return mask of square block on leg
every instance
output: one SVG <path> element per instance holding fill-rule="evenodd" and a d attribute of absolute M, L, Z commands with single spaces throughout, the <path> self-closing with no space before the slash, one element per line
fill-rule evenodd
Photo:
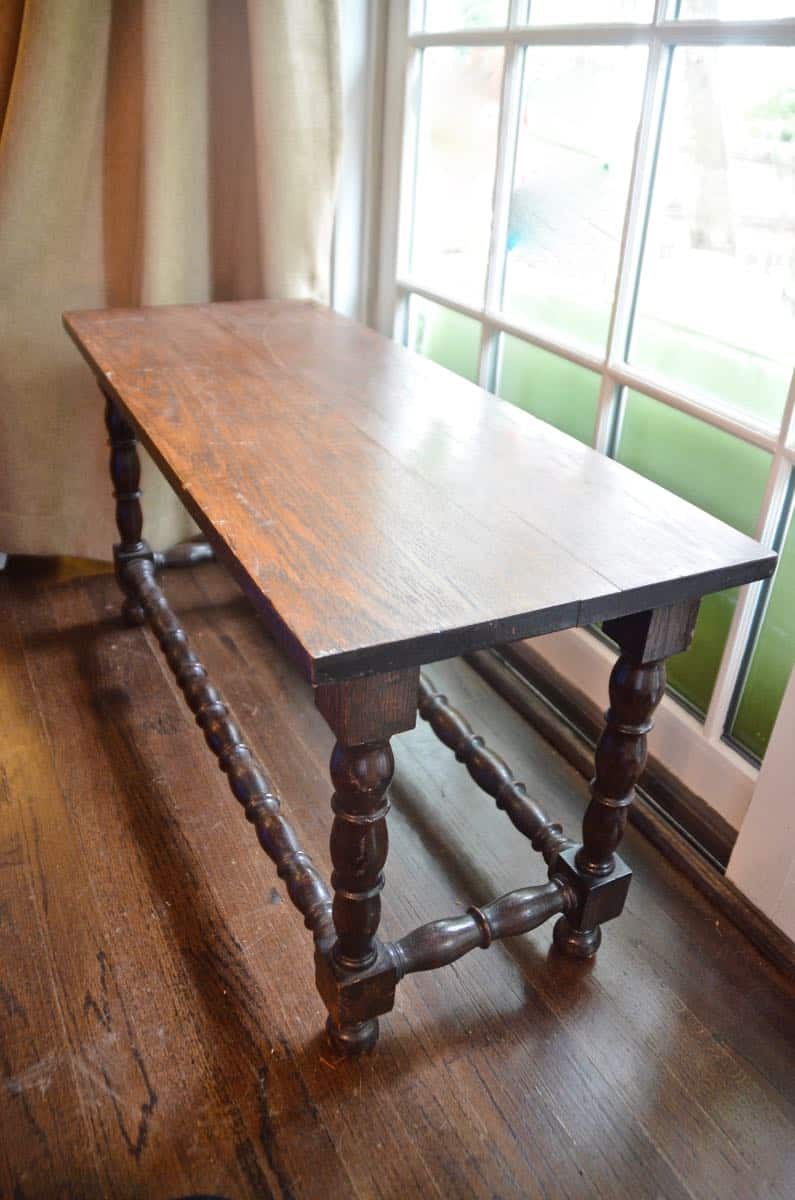
<path fill-rule="evenodd" d="M 575 846 L 560 852 L 555 867 L 555 874 L 566 880 L 577 894 L 579 902 L 577 910 L 567 914 L 568 923 L 575 929 L 591 929 L 619 916 L 623 909 L 633 873 L 625 862 L 616 854 L 614 871 L 609 876 L 601 877 L 588 876 L 580 872 L 575 863 L 575 857 L 579 848 Z"/>
<path fill-rule="evenodd" d="M 316 986 L 334 1024 L 339 1028 L 370 1020 L 392 1010 L 398 978 L 395 963 L 387 948 L 383 943 L 376 941 L 377 957 L 370 966 L 360 971 L 354 971 L 339 966 L 334 960 L 330 947 L 316 947 L 315 961 L 316 971 Z"/>

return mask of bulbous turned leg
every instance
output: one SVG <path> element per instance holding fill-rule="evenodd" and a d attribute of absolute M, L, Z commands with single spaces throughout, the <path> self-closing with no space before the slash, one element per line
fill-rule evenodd
<path fill-rule="evenodd" d="M 394 960 L 377 937 L 388 842 L 386 819 L 389 807 L 387 792 L 395 769 L 389 737 L 415 725 L 419 670 L 415 668 L 316 687 L 315 702 L 337 737 L 330 764 L 334 793 L 332 801 L 333 819 L 330 842 L 332 864 L 333 918 L 336 940 L 316 950 L 316 983 L 328 1010 L 327 1033 L 335 1051 L 351 1054 L 372 1050 L 378 1040 L 378 1017 L 393 1008 L 397 973 Z"/>
<path fill-rule="evenodd" d="M 333 917 L 337 939 L 331 951 L 334 966 L 345 973 L 354 974 L 365 971 L 375 963 L 378 953 L 375 937 L 380 920 L 383 871 L 388 851 L 387 814 L 389 806 L 386 793 L 394 772 L 394 759 L 388 742 L 382 741 L 373 744 L 347 747 L 336 744 L 331 761 L 331 774 L 335 789 L 332 805 L 334 813 L 330 843 L 332 863 Z M 358 1052 L 371 1049 L 378 1039 L 378 1023 L 375 1017 L 343 1025 L 329 1016 L 327 1029 L 332 1042 L 339 1051 Z"/>
<path fill-rule="evenodd" d="M 116 503 L 116 521 L 121 541 L 114 546 L 114 559 L 117 581 L 124 595 L 122 606 L 122 618 L 128 626 L 139 626 L 145 622 L 144 612 L 133 590 L 125 579 L 124 568 L 129 562 L 152 557 L 152 552 L 142 537 L 143 519 L 140 487 L 140 463 L 137 450 L 137 440 L 134 430 L 123 417 L 110 397 L 106 396 L 105 420 L 110 442 L 110 470 Z"/>
<path fill-rule="evenodd" d="M 577 911 L 559 919 L 552 934 L 556 947 L 567 956 L 584 959 L 592 957 L 601 942 L 600 922 L 617 916 L 622 909 L 631 875 L 615 853 L 622 839 L 637 782 L 646 764 L 648 733 L 652 727 L 652 716 L 664 693 L 666 684 L 665 658 L 686 649 L 691 641 L 698 608 L 697 600 L 688 602 L 604 623 L 605 630 L 618 642 L 621 652 L 610 676 L 610 702 L 605 728 L 597 746 L 590 802 L 583 819 L 582 844 L 575 853 L 564 852 L 559 866 L 581 898 Z"/>

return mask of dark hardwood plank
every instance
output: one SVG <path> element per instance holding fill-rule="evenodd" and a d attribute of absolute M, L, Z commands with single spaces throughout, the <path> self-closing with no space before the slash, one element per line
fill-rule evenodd
<path fill-rule="evenodd" d="M 75 1055 L 69 1028 L 70 1006 L 63 1003 L 64 968 L 72 957 L 86 964 L 86 978 L 94 974 L 96 946 L 86 945 L 81 928 L 66 948 L 67 963 L 56 963 L 48 933 L 48 918 L 53 892 L 53 866 L 46 850 L 57 838 L 77 891 L 82 894 L 84 919 L 89 925 L 92 918 L 87 873 L 68 834 L 68 823 L 37 696 L 26 669 L 25 656 L 8 587 L 0 583 L 0 659 L 0 695 L 4 732 L 0 769 L 0 1069 L 2 1073 L 0 1131 L 1 1193 L 11 1195 L 15 1185 L 22 1195 L 34 1194 L 41 1180 L 59 1180 L 58 1195 L 98 1193 L 102 1176 L 86 1096 L 86 1081 L 81 1070 L 82 1056 Z"/>
<path fill-rule="evenodd" d="M 312 980 L 311 940 L 233 801 L 148 632 L 119 628 L 116 582 L 110 576 L 53 587 L 0 578 L 0 695 L 5 721 L 0 747 L 0 952 L 2 964 L 0 1195 L 225 1196 L 397 1198 L 403 1196 L 788 1200 L 795 1184 L 795 1040 L 792 988 L 632 829 L 626 837 L 636 879 L 619 927 L 607 927 L 598 959 L 585 969 L 550 952 L 548 928 L 496 944 L 441 971 L 405 979 L 375 1056 L 347 1062 L 329 1058 L 318 1035 L 324 1014 Z M 388 938 L 510 888 L 543 882 L 543 866 L 424 723 L 397 738 L 383 926 Z M 169 574 L 165 585 L 197 651 L 226 694 L 251 745 L 267 763 L 306 848 L 325 874 L 330 870 L 327 760 L 334 739 L 300 676 L 265 635 L 252 610 L 219 567 Z M 466 666 L 456 662 L 434 666 L 433 675 L 556 818 L 575 829 L 587 799 L 581 778 Z M 133 1153 L 146 1104 L 147 1136 Z"/>
<path fill-rule="evenodd" d="M 34 805 L 18 794 L 24 821 L 38 831 L 32 856 L 38 877 L 33 899 L 41 936 L 27 948 L 43 962 L 51 961 L 55 984 L 54 1010 L 63 1009 L 65 1030 L 56 1062 L 67 1066 L 77 1079 L 72 1096 L 57 1118 L 82 1141 L 74 1165 L 20 1179 L 22 1195 L 74 1194 L 119 1196 L 149 1194 L 150 1168 L 139 1165 L 147 1158 L 170 1183 L 170 1195 L 189 1193 L 191 1177 L 206 1176 L 208 1192 L 247 1192 L 254 1180 L 267 1195 L 268 1164 L 264 1156 L 251 1155 L 232 1104 L 230 1085 L 220 1087 L 206 1067 L 200 1094 L 190 1085 L 196 1063 L 204 1060 L 213 1032 L 195 1021 L 184 1000 L 191 990 L 190 953 L 206 953 L 199 934 L 173 954 L 170 898 L 146 872 L 150 857 L 182 865 L 180 840 L 173 838 L 167 813 L 157 807 L 161 797 L 155 760 L 142 771 L 137 746 L 151 730 L 162 754 L 165 742 L 178 765 L 180 712 L 168 693 L 142 711 L 131 708 L 127 685 L 147 687 L 139 668 L 153 665 L 146 643 L 105 624 L 105 655 L 92 655 L 90 635 L 99 614 L 85 593 L 67 587 L 52 596 L 39 592 L 16 614 L 32 688 L 38 697 L 46 696 L 49 708 L 43 722 L 54 784 L 36 793 Z M 176 908 L 191 902 L 191 875 L 182 870 Z M 86 1174 L 80 1160 L 89 1153 L 96 1161 L 96 1182 Z M 146 931 L 141 942 L 127 940 L 131 927 Z M 223 922 L 219 922 L 218 957 L 224 956 Z M 186 744 L 195 745 L 195 730 L 183 726 Z M 38 1012 L 37 1021 L 46 1027 L 51 1008 Z M 183 1045 L 179 1059 L 173 1059 L 174 1037 Z M 219 1138 L 230 1152 L 227 1160 L 218 1153 Z M 46 630 L 46 646 L 37 646 L 37 635 Z M 86 1127 L 81 1133 L 76 1121 L 82 1110 Z M 168 1123 L 160 1119 L 164 1108 L 172 1114 Z"/>
<path fill-rule="evenodd" d="M 297 303 L 251 303 L 67 314 L 65 325 L 221 555 L 307 676 L 317 682 L 410 666 L 484 646 L 688 599 L 770 574 L 776 559 L 752 540 L 550 427 L 364 328 L 313 305 Z"/>

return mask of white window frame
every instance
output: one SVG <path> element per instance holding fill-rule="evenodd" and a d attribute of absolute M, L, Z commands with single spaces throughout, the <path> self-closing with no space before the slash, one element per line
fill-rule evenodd
<path fill-rule="evenodd" d="M 621 388 L 629 387 L 770 452 L 772 459 L 755 533 L 764 546 L 772 546 L 782 521 L 795 459 L 795 370 L 779 427 L 741 413 L 708 396 L 670 385 L 666 380 L 626 362 L 623 354 L 639 267 L 663 113 L 667 53 L 673 45 L 795 45 L 795 19 L 739 22 L 668 19 L 670 0 L 655 0 L 653 20 L 646 24 L 523 25 L 528 0 L 511 0 L 507 27 L 438 33 L 414 32 L 423 22 L 410 20 L 424 0 L 389 0 L 385 12 L 378 6 L 384 42 L 381 144 L 375 167 L 380 198 L 371 303 L 362 310 L 376 328 L 402 341 L 406 341 L 408 298 L 414 294 L 478 321 L 482 326 L 478 384 L 495 391 L 498 337 L 506 333 L 601 375 L 593 444 L 601 453 L 616 443 Z M 519 326 L 505 319 L 498 308 L 506 257 L 506 233 L 521 100 L 521 65 L 525 47 L 541 45 L 606 45 L 629 43 L 648 45 L 649 55 L 620 246 L 617 284 L 604 355 L 532 323 Z M 506 48 L 501 91 L 489 261 L 483 307 L 471 306 L 411 278 L 409 270 L 413 177 L 402 165 L 415 160 L 421 55 L 428 46 L 494 45 Z M 724 741 L 724 732 L 763 585 L 757 583 L 741 590 L 708 710 L 703 723 L 668 695 L 660 710 L 651 748 L 658 758 L 738 829 L 751 799 L 758 769 Z M 608 649 L 580 629 L 533 642 L 533 648 L 588 695 L 602 703 L 612 658 Z"/>

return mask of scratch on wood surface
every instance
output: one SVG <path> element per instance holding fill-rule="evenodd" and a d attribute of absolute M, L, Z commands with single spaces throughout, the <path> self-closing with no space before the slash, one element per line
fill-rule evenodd
<path fill-rule="evenodd" d="M 10 1095 L 17 1096 L 32 1090 L 38 1090 L 41 1094 L 45 1095 L 52 1081 L 53 1075 L 65 1056 L 53 1054 L 43 1058 L 24 1071 L 3 1081 L 4 1088 Z"/>
<path fill-rule="evenodd" d="M 105 1096 L 110 1098 L 118 1115 L 119 1106 L 123 1105 L 129 1109 L 146 1111 L 146 1116 L 150 1116 L 156 1100 L 150 1090 L 148 1100 L 142 1105 L 122 1095 L 112 1083 L 107 1070 L 100 1061 L 107 1049 L 115 1047 L 118 1042 L 118 1035 L 110 1032 L 97 1042 L 85 1044 L 77 1052 L 47 1055 L 23 1071 L 2 1081 L 8 1095 L 18 1096 L 31 1091 L 36 1091 L 45 1096 L 58 1070 L 63 1067 L 71 1066 L 97 1089 L 101 1096 L 93 1096 L 96 1103 L 100 1102 Z M 143 1121 L 139 1125 L 138 1134 L 134 1141 L 121 1130 L 126 1142 L 133 1153 L 138 1154 L 136 1146 L 146 1141 L 146 1130 L 141 1128 Z M 131 1047 L 136 1064 L 142 1069 L 142 1063 L 135 1047 Z"/>
<path fill-rule="evenodd" d="M 271 341 L 264 328 L 260 332 L 260 340 L 264 349 L 275 365 L 282 369 L 288 369 L 288 365 L 279 355 L 274 349 Z"/>

